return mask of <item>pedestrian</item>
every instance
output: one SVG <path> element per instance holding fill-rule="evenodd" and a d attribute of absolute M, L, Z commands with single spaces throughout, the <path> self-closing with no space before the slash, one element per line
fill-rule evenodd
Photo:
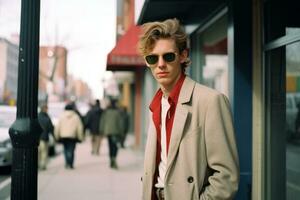
<path fill-rule="evenodd" d="M 222 94 L 201 84 L 197 83 L 185 74 L 185 69 L 190 62 L 188 55 L 187 36 L 177 19 L 169 19 L 162 22 L 150 22 L 142 25 L 142 33 L 139 40 L 139 50 L 152 74 L 160 87 L 150 105 L 150 120 L 145 151 L 144 171 L 142 179 L 143 185 L 143 200 L 158 199 L 170 200 L 213 199 L 233 199 L 238 188 L 239 178 L 239 164 L 231 113 L 228 99 Z"/>
<path fill-rule="evenodd" d="M 85 129 L 86 129 L 84 117 L 80 112 L 78 109 L 78 108 L 75 101 L 69 101 L 71 102 L 67 103 L 73 107 L 73 110 L 79 117 L 83 126 L 83 132 L 85 135 Z"/>
<path fill-rule="evenodd" d="M 123 122 L 123 133 L 121 134 L 120 143 L 121 147 L 124 148 L 125 148 L 125 143 L 129 128 L 129 117 L 126 106 L 122 106 L 121 109 L 121 114 Z"/>
<path fill-rule="evenodd" d="M 91 143 L 92 149 L 91 154 L 94 155 L 99 155 L 99 151 L 101 146 L 101 142 L 103 137 L 103 133 L 101 132 L 100 131 L 99 127 L 102 110 L 100 106 L 100 100 L 98 99 L 96 99 L 95 103 L 87 113 L 85 117 L 85 124 L 86 128 L 90 131 L 91 137 Z"/>
<path fill-rule="evenodd" d="M 68 104 L 65 106 L 65 110 L 61 115 L 58 120 L 58 122 L 56 126 L 55 127 L 55 136 L 56 140 L 62 143 L 64 148 L 65 164 L 65 168 L 69 169 L 73 169 L 74 167 L 74 163 L 76 143 L 78 142 L 82 142 L 84 138 L 83 131 L 83 126 L 80 118 L 76 113 L 74 109 L 75 109 L 73 104 Z"/>
<path fill-rule="evenodd" d="M 48 148 L 49 138 L 50 134 L 53 135 L 54 127 L 50 117 L 49 118 L 48 111 L 48 107 L 46 103 L 40 107 L 40 111 L 38 115 L 38 120 L 42 128 L 42 132 L 40 136 L 40 141 L 38 149 L 38 157 L 39 165 L 38 163 L 39 169 L 44 170 L 46 169 L 48 160 Z"/>
<path fill-rule="evenodd" d="M 116 104 L 116 100 L 115 99 L 111 99 L 110 101 L 110 105 L 105 109 L 100 120 L 100 132 L 104 133 L 105 137 L 106 135 L 108 139 L 109 148 L 110 166 L 110 167 L 114 169 L 117 169 L 118 167 L 116 159 L 117 159 L 118 148 L 118 144 L 120 140 L 120 137 L 123 131 L 123 123 L 121 114 Z"/>

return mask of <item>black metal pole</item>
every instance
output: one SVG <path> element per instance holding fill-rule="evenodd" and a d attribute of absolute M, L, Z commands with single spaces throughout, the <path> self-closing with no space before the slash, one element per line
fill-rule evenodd
<path fill-rule="evenodd" d="M 17 118 L 10 128 L 9 132 L 13 146 L 13 156 L 12 173 L 11 177 L 12 181 L 11 186 L 11 200 L 37 200 L 37 158 L 39 138 L 41 132 L 41 128 L 37 119 L 38 85 L 38 75 L 39 69 L 38 65 L 39 61 L 39 34 L 40 12 L 40 0 L 22 0 L 21 13 L 21 25 L 20 34 L 19 57 L 18 82 L 17 107 Z"/>

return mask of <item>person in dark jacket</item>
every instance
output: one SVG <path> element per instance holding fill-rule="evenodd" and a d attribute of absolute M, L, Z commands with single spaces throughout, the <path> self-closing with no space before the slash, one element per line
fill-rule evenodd
<path fill-rule="evenodd" d="M 90 130 L 91 138 L 92 152 L 91 150 L 92 155 L 99 155 L 99 151 L 101 146 L 101 142 L 103 138 L 103 134 L 99 129 L 100 120 L 102 112 L 102 110 L 100 106 L 100 102 L 98 98 L 95 102 L 95 103 L 87 113 L 85 117 L 85 123 L 86 129 Z"/>
<path fill-rule="evenodd" d="M 41 126 L 43 131 L 41 134 L 40 138 L 40 142 L 38 150 L 39 154 L 39 167 L 41 170 L 45 170 L 46 168 L 47 163 L 48 159 L 48 150 L 49 134 L 52 134 L 53 136 L 54 127 L 50 117 L 49 118 L 48 112 L 48 108 L 47 104 L 43 104 L 41 107 L 41 110 L 39 114 L 38 115 L 38 120 Z"/>
<path fill-rule="evenodd" d="M 110 106 L 104 111 L 102 116 L 100 120 L 100 132 L 101 132 L 105 133 L 103 134 L 108 137 L 109 150 L 110 162 L 110 167 L 114 169 L 118 168 L 116 160 L 118 151 L 118 147 L 117 145 L 119 141 L 119 139 L 122 134 L 124 129 L 123 127 L 123 123 L 121 114 L 119 109 L 116 104 L 117 103 L 115 99 L 111 99 L 110 104 Z"/>

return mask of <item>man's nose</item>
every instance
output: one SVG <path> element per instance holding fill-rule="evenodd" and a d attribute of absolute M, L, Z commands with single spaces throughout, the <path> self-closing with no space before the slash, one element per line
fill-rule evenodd
<path fill-rule="evenodd" d="M 166 66 L 166 62 L 164 60 L 162 56 L 159 56 L 158 61 L 158 67 L 161 68 L 162 68 Z"/>

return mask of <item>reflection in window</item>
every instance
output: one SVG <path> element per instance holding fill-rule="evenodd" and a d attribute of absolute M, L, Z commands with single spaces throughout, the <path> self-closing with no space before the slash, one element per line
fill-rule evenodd
<path fill-rule="evenodd" d="M 286 133 L 285 131 L 287 141 L 286 146 L 286 182 L 287 200 L 298 199 L 300 195 L 300 158 L 299 160 L 300 153 L 300 118 L 298 105 L 300 101 L 300 41 L 286 46 Z M 287 34 L 293 34 L 300 33 L 300 28 L 287 28 Z"/>
<path fill-rule="evenodd" d="M 200 36 L 201 46 L 201 58 L 203 62 L 201 63 L 203 71 L 202 77 L 203 83 L 209 87 L 213 88 L 224 94 L 228 96 L 229 93 L 228 88 L 228 55 L 227 36 L 228 20 L 227 22 L 228 17 L 226 13 L 217 20 L 205 30 L 204 30 Z"/>
<path fill-rule="evenodd" d="M 203 69 L 203 78 L 204 84 L 221 92 L 228 96 L 228 56 L 226 55 L 206 55 L 205 58 L 205 65 Z"/>

